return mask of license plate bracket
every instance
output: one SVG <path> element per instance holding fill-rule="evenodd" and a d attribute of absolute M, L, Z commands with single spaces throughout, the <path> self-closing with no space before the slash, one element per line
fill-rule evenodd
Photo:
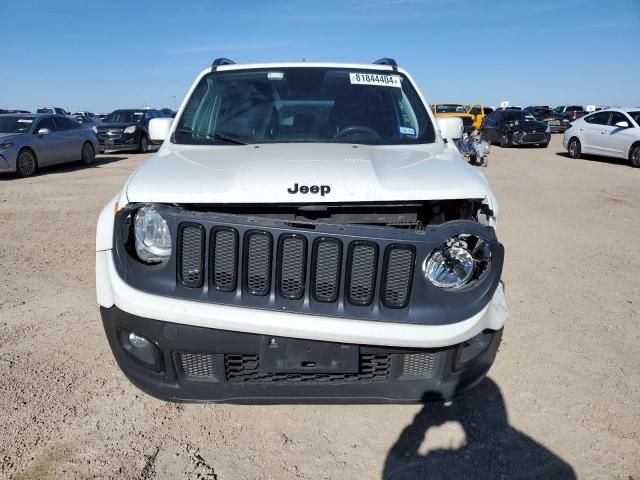
<path fill-rule="evenodd" d="M 324 342 L 264 336 L 261 340 L 259 370 L 263 373 L 357 373 L 359 369 L 359 346 Z"/>

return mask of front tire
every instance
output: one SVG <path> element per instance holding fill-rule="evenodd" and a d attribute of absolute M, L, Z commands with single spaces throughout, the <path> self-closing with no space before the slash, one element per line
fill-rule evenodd
<path fill-rule="evenodd" d="M 93 147 L 90 142 L 85 142 L 82 148 L 81 159 L 85 165 L 91 165 L 95 160 L 95 151 Z"/>
<path fill-rule="evenodd" d="M 500 147 L 503 148 L 507 148 L 511 146 L 511 144 L 508 138 L 507 134 L 503 133 L 500 137 Z"/>
<path fill-rule="evenodd" d="M 146 135 L 142 134 L 140 138 L 139 146 L 138 151 L 140 153 L 146 153 L 146 152 L 148 148 L 148 139 Z"/>
<path fill-rule="evenodd" d="M 632 167 L 636 168 L 640 168 L 640 144 L 636 144 L 631 150 L 629 158 L 629 162 Z"/>
<path fill-rule="evenodd" d="M 581 155 L 581 144 L 578 138 L 574 137 L 572 138 L 571 138 L 567 147 L 569 156 L 574 159 L 579 159 Z"/>
<path fill-rule="evenodd" d="M 16 172 L 18 176 L 23 178 L 31 176 L 35 174 L 38 168 L 37 160 L 35 154 L 30 149 L 24 149 L 19 152 L 16 163 Z"/>

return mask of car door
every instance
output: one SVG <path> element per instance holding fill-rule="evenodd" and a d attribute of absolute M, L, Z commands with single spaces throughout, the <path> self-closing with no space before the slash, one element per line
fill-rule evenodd
<path fill-rule="evenodd" d="M 56 124 L 60 127 L 60 131 L 62 138 L 63 150 L 63 154 L 58 160 L 59 162 L 74 161 L 81 158 L 81 153 L 83 137 L 78 123 L 66 117 L 56 117 Z"/>
<path fill-rule="evenodd" d="M 486 141 L 491 142 L 495 141 L 495 134 L 494 130 L 495 120 L 498 115 L 498 112 L 494 112 L 484 118 L 482 123 L 481 130 Z"/>
<path fill-rule="evenodd" d="M 603 150 L 609 155 L 622 158 L 626 158 L 629 150 L 635 138 L 633 134 L 633 124 L 630 119 L 624 113 L 618 112 L 612 112 L 609 119 L 607 133 L 602 135 L 601 141 Z M 626 122 L 629 127 L 619 127 L 615 125 L 621 122 Z"/>
<path fill-rule="evenodd" d="M 603 136 L 609 133 L 610 128 L 608 122 L 611 112 L 607 111 L 593 113 L 576 121 L 575 124 L 578 128 L 579 135 L 584 153 L 604 154 L 608 151 L 603 149 Z"/>
<path fill-rule="evenodd" d="M 33 131 L 33 145 L 38 161 L 40 167 L 56 163 L 60 157 L 64 155 L 64 150 L 63 139 L 54 118 L 52 117 L 46 117 L 39 120 Z M 38 131 L 42 129 L 48 129 L 49 133 L 45 135 L 39 135 Z"/>

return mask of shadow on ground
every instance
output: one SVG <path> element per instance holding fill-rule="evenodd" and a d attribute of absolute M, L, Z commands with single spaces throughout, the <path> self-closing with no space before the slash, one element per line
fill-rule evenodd
<path fill-rule="evenodd" d="M 384 465 L 383 480 L 414 480 L 511 479 L 569 480 L 576 478 L 572 467 L 555 454 L 533 439 L 509 425 L 505 403 L 499 388 L 492 380 L 486 379 L 480 386 L 450 403 L 427 403 L 414 418 L 412 424 L 406 427 L 390 451 Z M 446 449 L 427 449 L 422 444 L 429 429 L 443 425 L 448 422 L 455 422 L 461 426 L 467 441 L 458 448 Z M 418 450 L 427 451 L 422 455 Z"/>
<path fill-rule="evenodd" d="M 95 168 L 99 168 L 110 163 L 126 159 L 127 157 L 122 156 L 100 155 L 95 157 L 95 162 L 87 166 L 81 161 L 72 162 L 49 166 L 44 167 L 38 170 L 32 178 L 45 175 L 60 174 L 86 169 Z M 5 173 L 0 175 L 0 181 L 14 180 L 20 178 L 14 173 Z"/>
<path fill-rule="evenodd" d="M 584 160 L 585 161 L 593 161 L 601 163 L 606 163 L 614 165 L 618 165 L 629 166 L 629 162 L 627 159 L 617 158 L 587 154 L 581 154 L 581 158 L 576 161 Z M 570 159 L 568 152 L 556 152 L 556 155 L 568 159 Z"/>

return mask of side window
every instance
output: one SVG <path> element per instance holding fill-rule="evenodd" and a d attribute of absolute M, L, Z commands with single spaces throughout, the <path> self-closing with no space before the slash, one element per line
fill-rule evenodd
<path fill-rule="evenodd" d="M 590 115 L 584 118 L 585 122 L 592 124 L 601 125 L 607 125 L 609 120 L 610 112 L 599 112 Z"/>
<path fill-rule="evenodd" d="M 54 131 L 58 130 L 58 129 L 54 120 L 52 117 L 48 117 L 41 120 L 38 125 L 34 131 L 36 133 L 41 129 L 45 128 L 51 130 L 49 131 Z"/>
<path fill-rule="evenodd" d="M 77 124 L 71 120 L 67 118 L 56 118 L 56 124 L 58 125 L 60 130 L 71 130 L 77 128 Z"/>
<path fill-rule="evenodd" d="M 481 113 L 481 111 L 480 107 L 476 106 L 475 106 L 470 110 L 469 114 L 470 112 L 473 115 L 477 115 Z"/>
<path fill-rule="evenodd" d="M 619 122 L 627 122 L 627 124 L 631 125 L 631 123 L 627 117 L 623 114 L 618 112 L 612 112 L 611 116 L 609 120 L 609 124 L 610 126 L 614 126 Z"/>

